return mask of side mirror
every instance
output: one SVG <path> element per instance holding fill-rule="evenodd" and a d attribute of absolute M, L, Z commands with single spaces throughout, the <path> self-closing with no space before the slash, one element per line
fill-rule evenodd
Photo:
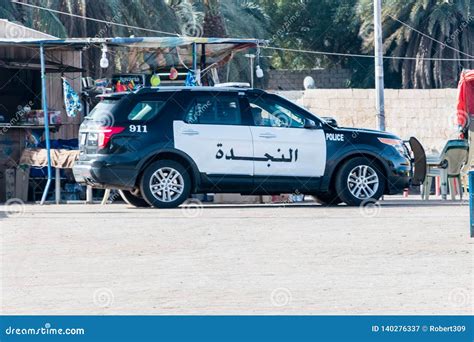
<path fill-rule="evenodd" d="M 309 129 L 313 129 L 317 128 L 317 126 L 315 122 L 316 121 L 314 121 L 310 119 L 305 119 L 304 126 L 304 128 Z"/>
<path fill-rule="evenodd" d="M 322 117 L 323 120 L 328 124 L 333 127 L 338 127 L 338 123 L 337 123 L 336 119 L 335 119 L 331 117 Z"/>

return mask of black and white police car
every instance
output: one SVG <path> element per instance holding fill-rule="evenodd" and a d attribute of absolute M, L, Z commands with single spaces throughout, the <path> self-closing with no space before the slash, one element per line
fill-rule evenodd
<path fill-rule="evenodd" d="M 334 121 L 322 119 L 280 96 L 256 89 L 233 87 L 164 87 L 160 88 L 143 88 L 135 92 L 106 94 L 81 125 L 79 134 L 81 153 L 73 169 L 76 180 L 96 187 L 120 189 L 125 200 L 132 205 L 165 208 L 177 207 L 194 193 L 236 193 L 254 195 L 297 193 L 313 195 L 321 204 L 334 205 L 344 202 L 349 205 L 359 205 L 364 202 L 378 200 L 382 195 L 399 193 L 410 184 L 412 176 L 412 162 L 409 151 L 402 140 L 393 134 L 372 130 L 337 127 Z"/>

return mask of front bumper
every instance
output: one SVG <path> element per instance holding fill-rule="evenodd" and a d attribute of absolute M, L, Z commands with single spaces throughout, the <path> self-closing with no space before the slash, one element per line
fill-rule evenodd
<path fill-rule="evenodd" d="M 413 166 L 411 160 L 406 156 L 401 156 L 401 154 L 398 158 L 389 160 L 389 170 L 387 180 L 388 193 L 389 195 L 402 193 L 404 189 L 409 188 L 411 184 L 413 173 Z"/>

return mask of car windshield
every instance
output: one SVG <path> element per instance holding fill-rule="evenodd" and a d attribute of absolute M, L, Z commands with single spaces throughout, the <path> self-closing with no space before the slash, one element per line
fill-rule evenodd
<path fill-rule="evenodd" d="M 290 101 L 292 105 L 305 112 L 306 114 L 311 115 L 313 120 L 317 122 L 320 122 L 325 121 L 321 119 L 321 117 L 313 113 L 306 108 L 297 103 L 286 98 L 282 96 L 277 94 L 273 94 L 273 96 L 277 97 L 279 100 L 287 102 L 288 101 Z"/>

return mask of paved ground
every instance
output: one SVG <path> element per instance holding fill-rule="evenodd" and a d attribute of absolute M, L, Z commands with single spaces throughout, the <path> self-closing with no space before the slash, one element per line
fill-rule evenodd
<path fill-rule="evenodd" d="M 453 203 L 390 200 L 369 211 L 346 207 L 326 208 L 315 205 L 293 206 L 227 206 L 168 210 L 134 209 L 121 205 L 100 205 L 27 206 L 21 216 L 0 218 L 2 245 L 2 314 L 473 314 L 474 242 L 468 235 L 468 205 Z"/>

